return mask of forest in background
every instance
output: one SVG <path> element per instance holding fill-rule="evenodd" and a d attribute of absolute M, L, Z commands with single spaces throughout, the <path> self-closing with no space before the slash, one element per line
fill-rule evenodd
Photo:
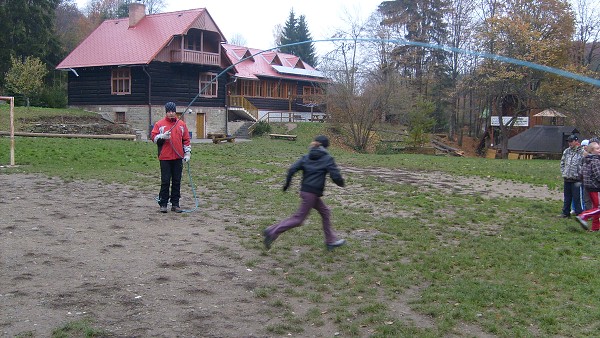
<path fill-rule="evenodd" d="M 567 124 L 576 126 L 584 135 L 598 135 L 600 89 L 591 84 L 516 64 L 481 57 L 482 53 L 521 60 L 597 79 L 600 71 L 600 5 L 590 0 L 416 0 L 383 1 L 378 10 L 365 22 L 348 17 L 346 26 L 337 28 L 335 45 L 330 52 L 315 59 L 316 66 L 332 78 L 326 101 L 333 122 L 343 122 L 359 151 L 365 146 L 375 123 L 395 123 L 407 125 L 415 140 L 430 132 L 448 134 L 452 140 L 464 136 L 479 137 L 486 132 L 490 116 L 528 116 L 534 111 L 550 108 L 567 113 Z M 27 58 L 37 58 L 46 66 L 43 85 L 26 99 L 6 85 L 6 76 L 0 77 L 0 95 L 16 95 L 19 105 L 30 100 L 32 105 L 51 107 L 66 106 L 66 73 L 55 70 L 56 65 L 104 20 L 127 16 L 129 0 L 92 0 L 81 10 L 73 0 L 0 0 L 0 44 L 5 47 L 0 50 L 0 73 L 6 75 L 16 61 L 25 62 Z M 149 14 L 161 12 L 165 5 L 164 0 L 144 0 Z M 506 142 L 511 132 L 510 124 L 500 126 L 497 134 Z M 310 27 L 303 25 L 304 35 L 310 37 Z M 284 42 L 289 43 L 290 34 L 287 30 Z"/>

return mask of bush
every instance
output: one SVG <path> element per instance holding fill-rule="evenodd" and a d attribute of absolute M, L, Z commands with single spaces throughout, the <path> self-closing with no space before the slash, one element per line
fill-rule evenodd
<path fill-rule="evenodd" d="M 253 136 L 260 136 L 266 134 L 271 133 L 272 128 L 270 124 L 268 122 L 262 121 L 260 121 L 255 124 L 254 132 L 253 130 Z"/>
<path fill-rule="evenodd" d="M 37 98 L 38 102 L 37 106 L 43 107 L 54 108 L 67 108 L 67 94 L 65 86 L 53 86 L 51 87 L 44 87 Z"/>

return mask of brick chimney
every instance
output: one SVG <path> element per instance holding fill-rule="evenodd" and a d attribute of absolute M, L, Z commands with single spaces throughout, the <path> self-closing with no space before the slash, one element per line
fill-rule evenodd
<path fill-rule="evenodd" d="M 142 3 L 138 1 L 134 1 L 129 4 L 129 27 L 133 27 L 137 25 L 142 18 L 144 18 L 145 14 L 145 5 Z"/>

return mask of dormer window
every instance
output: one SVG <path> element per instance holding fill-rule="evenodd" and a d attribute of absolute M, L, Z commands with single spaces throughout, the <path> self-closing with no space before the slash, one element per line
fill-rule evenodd
<path fill-rule="evenodd" d="M 282 63 L 278 56 L 276 55 L 273 59 L 270 64 L 273 65 L 283 66 L 282 65 Z"/>
<path fill-rule="evenodd" d="M 244 59 L 249 59 L 253 61 L 254 61 L 254 57 L 253 59 L 251 52 L 248 50 L 247 49 L 244 55 Z"/>

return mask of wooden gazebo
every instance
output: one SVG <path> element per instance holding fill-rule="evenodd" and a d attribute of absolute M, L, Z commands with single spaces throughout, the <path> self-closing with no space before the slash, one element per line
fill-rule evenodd
<path fill-rule="evenodd" d="M 533 126 L 537 125 L 554 126 L 564 126 L 565 124 L 566 115 L 563 114 L 553 109 L 549 108 L 544 110 L 539 113 L 533 115 Z"/>

